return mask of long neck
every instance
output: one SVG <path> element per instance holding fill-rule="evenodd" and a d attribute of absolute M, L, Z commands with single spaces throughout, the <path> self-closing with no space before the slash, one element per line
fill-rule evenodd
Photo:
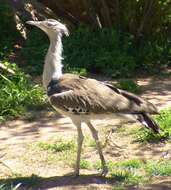
<path fill-rule="evenodd" d="M 52 37 L 50 37 L 50 44 L 47 55 L 46 55 L 44 68 L 43 75 L 43 84 L 46 89 L 47 87 L 47 86 L 51 80 L 52 79 L 59 79 L 62 75 L 62 63 L 61 63 L 63 58 L 62 57 L 62 52 L 63 48 L 62 47 L 62 42 L 61 37 L 59 34 L 58 36 Z"/>

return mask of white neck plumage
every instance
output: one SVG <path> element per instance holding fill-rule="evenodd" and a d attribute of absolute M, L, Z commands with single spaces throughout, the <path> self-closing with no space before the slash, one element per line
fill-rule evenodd
<path fill-rule="evenodd" d="M 58 35 L 54 37 L 49 37 L 50 41 L 50 45 L 46 56 L 45 59 L 45 61 L 43 73 L 43 85 L 46 90 L 49 83 L 52 79 L 56 79 L 57 81 L 62 75 L 62 66 L 63 68 L 62 62 L 61 64 L 63 58 L 62 57 L 62 49 L 63 51 L 62 42 L 62 36 L 60 35 Z"/>

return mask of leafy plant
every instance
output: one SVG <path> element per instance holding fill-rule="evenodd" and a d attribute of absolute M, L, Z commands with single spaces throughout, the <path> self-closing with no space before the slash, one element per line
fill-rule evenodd
<path fill-rule="evenodd" d="M 86 161 L 88 160 L 81 159 L 80 162 L 80 168 L 83 169 L 89 169 L 91 166 L 90 162 Z"/>
<path fill-rule="evenodd" d="M 0 36 L 0 59 L 3 59 L 7 57 L 13 50 L 12 46 L 14 42 L 20 35 L 16 28 L 14 20 L 14 15 L 12 7 L 10 6 L 8 2 L 4 0 L 0 0 L 0 21 L 1 25 Z"/>
<path fill-rule="evenodd" d="M 111 29 L 107 29 L 97 30 L 93 31 L 87 28 L 80 28 L 74 32 L 69 38 L 64 39 L 64 55 L 66 55 L 64 61 L 64 66 L 83 68 L 88 69 L 86 71 L 106 74 L 112 76 L 119 76 L 124 73 L 125 76 L 127 76 L 135 70 L 135 64 L 134 57 L 128 54 L 129 44 L 127 47 L 123 47 L 120 43 L 119 39 L 119 35 L 116 31 Z M 131 43 L 131 37 L 126 34 L 124 40 Z"/>
<path fill-rule="evenodd" d="M 136 93 L 140 93 L 141 90 L 137 83 L 133 80 L 129 79 L 123 79 L 119 81 L 118 86 L 120 88 L 124 90 L 126 90 L 130 92 L 134 93 L 138 94 Z"/>
<path fill-rule="evenodd" d="M 44 58 L 48 49 L 49 41 L 48 42 L 48 37 L 40 30 L 36 28 L 33 28 L 29 34 L 24 46 L 23 47 L 21 52 L 21 56 L 23 57 L 26 63 L 25 68 L 26 71 L 32 75 L 41 75 L 43 71 Z"/>
<path fill-rule="evenodd" d="M 7 118 L 10 118 L 17 117 L 24 114 L 30 106 L 42 105 L 45 104 L 45 98 L 44 93 L 42 89 L 39 85 L 33 85 L 30 80 L 29 76 L 28 76 L 17 67 L 16 64 L 11 64 L 7 62 L 3 63 L 8 67 L 13 69 L 15 73 L 14 75 L 9 74 L 4 72 L 5 73 L 0 74 L 0 91 L 1 89 L 0 98 L 0 105 L 1 103 L 0 112 L 0 119 L 1 121 Z"/>
<path fill-rule="evenodd" d="M 137 48 L 135 42 L 135 38 L 132 34 L 123 32 L 123 31 L 118 32 L 113 28 L 108 29 L 104 28 L 99 30 L 98 29 L 94 30 L 84 27 L 80 27 L 73 31 L 72 31 L 69 38 L 63 38 L 64 53 L 63 54 L 64 59 L 63 61 L 64 67 L 64 71 L 73 73 L 77 74 L 86 75 L 88 72 L 104 74 L 115 78 L 118 77 L 127 77 L 134 76 L 137 71 L 141 71 L 141 74 L 146 73 L 156 73 L 162 67 L 168 66 L 171 61 L 170 42 L 169 37 L 160 39 L 160 36 L 156 36 L 151 39 L 146 38 L 142 39 L 143 43 L 140 44 L 139 48 Z M 41 74 L 45 55 L 47 51 L 49 45 L 49 41 L 47 37 L 43 32 L 36 28 L 33 28 L 29 34 L 28 38 L 23 48 L 22 53 L 23 58 L 27 62 L 26 67 L 27 71 L 31 74 Z"/>

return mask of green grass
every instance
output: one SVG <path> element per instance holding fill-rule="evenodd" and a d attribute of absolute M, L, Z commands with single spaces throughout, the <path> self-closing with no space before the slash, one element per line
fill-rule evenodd
<path fill-rule="evenodd" d="M 36 145 L 43 150 L 46 150 L 54 152 L 60 152 L 70 150 L 75 150 L 75 144 L 73 140 L 68 141 L 60 140 L 58 141 L 53 143 L 41 142 L 40 142 Z"/>
<path fill-rule="evenodd" d="M 107 166 L 108 164 L 110 178 L 111 177 L 115 179 L 117 184 L 118 184 L 118 188 L 123 188 L 123 184 L 125 186 L 130 185 L 132 186 L 142 184 L 149 182 L 153 177 L 162 176 L 171 176 L 171 162 L 170 160 L 166 160 L 154 161 L 153 160 L 146 162 L 142 162 L 141 160 L 133 159 L 134 160 L 118 161 L 119 162 L 108 161 Z M 94 168 L 99 169 L 101 169 L 101 165 L 99 161 L 95 163 Z"/>
<path fill-rule="evenodd" d="M 125 187 L 122 185 L 116 185 L 115 188 L 114 186 L 112 190 L 125 190 Z"/>
<path fill-rule="evenodd" d="M 92 148 L 92 149 L 96 149 L 96 143 L 94 139 L 89 135 L 86 135 L 84 139 L 84 141 L 85 147 Z"/>
<path fill-rule="evenodd" d="M 159 134 L 155 134 L 151 131 L 145 128 L 140 128 L 142 129 L 137 130 L 136 135 L 136 139 L 140 142 L 159 142 L 161 141 L 170 139 L 171 133 L 171 108 L 167 109 L 165 109 L 161 111 L 160 110 L 160 114 L 154 117 L 154 118 L 159 125 L 161 129 L 161 133 Z"/>
<path fill-rule="evenodd" d="M 159 162 L 155 161 L 151 161 L 147 162 L 147 165 L 145 167 L 146 172 L 151 176 L 171 176 L 171 161 L 169 160 L 162 160 Z"/>
<path fill-rule="evenodd" d="M 90 169 L 91 167 L 91 163 L 89 161 L 82 159 L 80 161 L 80 168 L 83 169 Z"/>
<path fill-rule="evenodd" d="M 8 62 L 4 62 L 4 65 L 14 70 L 16 74 L 12 75 L 11 74 L 4 72 L 0 73 L 0 92 L 1 90 L 0 97 L 0 121 L 3 121 L 9 118 L 15 118 L 20 116 L 27 112 L 30 108 L 42 106 L 46 104 L 46 101 L 42 87 L 38 85 L 32 83 L 30 77 L 27 75 L 16 66 L 16 64 L 12 64 Z"/>
<path fill-rule="evenodd" d="M 114 179 L 114 185 L 113 190 L 120 190 L 124 189 L 129 186 L 132 187 L 149 183 L 155 179 L 155 177 L 162 176 L 171 176 L 171 161 L 169 160 L 162 160 L 156 161 L 152 160 L 145 162 L 142 161 L 137 159 L 132 159 L 134 160 L 112 161 L 108 161 L 107 166 L 108 164 L 109 172 L 109 178 Z M 32 188 L 37 186 L 38 187 L 43 182 L 43 178 L 40 177 L 36 175 L 31 175 L 33 176 L 26 177 L 22 177 L 20 176 L 2 180 L 0 181 L 1 187 L 0 185 L 0 190 L 15 190 L 13 189 L 18 186 L 15 185 L 22 185 L 27 187 L 31 189 Z M 83 169 L 90 169 L 93 167 L 92 166 L 89 161 L 82 159 L 80 165 L 82 170 Z M 100 162 L 96 162 L 96 169 L 101 167 L 100 166 Z"/>
<path fill-rule="evenodd" d="M 20 182 L 19 184 L 14 186 L 15 185 L 4 185 L 6 184 L 0 185 L 0 190 L 19 190 L 20 185 L 21 186 Z"/>

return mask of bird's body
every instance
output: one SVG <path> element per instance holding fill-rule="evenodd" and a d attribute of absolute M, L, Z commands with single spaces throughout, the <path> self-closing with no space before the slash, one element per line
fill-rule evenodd
<path fill-rule="evenodd" d="M 135 118 L 144 114 L 144 113 L 149 114 L 157 114 L 158 112 L 155 106 L 149 102 L 144 100 L 141 98 L 133 94 L 117 88 L 112 86 L 109 84 L 98 81 L 94 79 L 86 78 L 81 76 L 70 74 L 63 74 L 60 79 L 51 81 L 48 86 L 48 92 L 49 100 L 55 109 L 62 114 L 68 116 L 73 120 L 80 120 L 80 122 L 88 122 L 92 120 L 108 118 L 112 118 L 117 115 L 122 117 L 126 117 L 130 115 Z"/>
<path fill-rule="evenodd" d="M 149 114 L 158 114 L 157 110 L 155 106 L 149 102 L 133 94 L 117 88 L 109 84 L 104 83 L 96 80 L 83 77 L 71 74 L 62 74 L 62 66 L 61 62 L 62 58 L 62 43 L 61 39 L 63 34 L 68 32 L 66 26 L 54 20 L 50 19 L 46 21 L 28 21 L 29 24 L 35 25 L 41 29 L 46 32 L 49 37 L 50 41 L 50 46 L 47 54 L 45 60 L 43 75 L 43 84 L 47 92 L 48 97 L 51 104 L 57 111 L 66 116 L 70 117 L 73 123 L 77 127 L 78 135 L 78 145 L 76 166 L 75 170 L 75 174 L 78 175 L 79 173 L 80 158 L 83 139 L 83 135 L 81 127 L 81 123 L 84 122 L 87 124 L 90 129 L 95 140 L 102 164 L 103 170 L 103 174 L 107 174 L 107 168 L 106 164 L 98 137 L 98 133 L 91 123 L 92 120 L 110 118 L 117 115 L 124 116 L 131 115 L 147 127 L 152 129 L 155 132 L 159 133 L 159 127 L 155 121 L 150 118 Z"/>
<path fill-rule="evenodd" d="M 140 114 L 144 112 L 152 114 L 156 114 L 157 110 L 153 104 L 138 97 L 134 95 L 132 99 L 128 97 L 123 94 L 123 90 L 116 88 L 114 90 L 107 86 L 108 84 L 103 83 L 94 79 L 91 79 L 76 75 L 70 74 L 65 74 L 58 80 L 54 81 L 49 84 L 48 89 L 49 98 L 51 103 L 66 113 L 71 113 L 74 115 L 79 115 L 77 116 L 84 115 L 89 116 L 90 119 L 93 115 L 97 115 L 104 114 L 108 115 L 117 113 L 124 114 Z M 131 93 L 128 94 L 132 95 Z"/>

